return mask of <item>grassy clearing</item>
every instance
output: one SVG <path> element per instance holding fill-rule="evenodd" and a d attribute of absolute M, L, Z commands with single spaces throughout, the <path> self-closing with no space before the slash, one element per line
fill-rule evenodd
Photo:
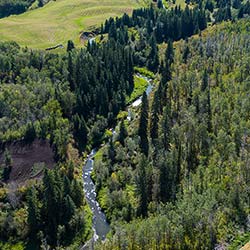
<path fill-rule="evenodd" d="M 6 18 L 0 19 L 0 40 L 4 41 L 13 40 L 24 46 L 43 49 L 58 44 L 66 45 L 67 40 L 71 39 L 78 45 L 80 45 L 80 33 L 83 31 L 90 31 L 104 22 L 107 18 L 121 15 L 124 13 L 131 13 L 133 8 L 136 8 L 146 4 L 147 1 L 143 0 L 74 0 L 56 0 L 48 3 L 44 7 L 29 11 L 20 15 L 14 15 Z"/>
<path fill-rule="evenodd" d="M 173 0 L 163 0 L 163 4 L 164 4 L 166 8 L 169 8 L 177 6 L 182 6 L 180 7 L 184 9 L 186 5 L 185 0 L 176 0 L 174 5 Z"/>
<path fill-rule="evenodd" d="M 142 95 L 143 93 L 147 88 L 148 84 L 146 80 L 137 76 L 134 76 L 134 89 L 132 93 L 128 98 L 127 96 L 127 100 L 126 100 L 128 104 L 130 103 Z"/>
<path fill-rule="evenodd" d="M 153 79 L 155 78 L 155 74 L 147 69 L 147 68 L 134 67 L 135 72 L 145 76 L 149 78 Z"/>

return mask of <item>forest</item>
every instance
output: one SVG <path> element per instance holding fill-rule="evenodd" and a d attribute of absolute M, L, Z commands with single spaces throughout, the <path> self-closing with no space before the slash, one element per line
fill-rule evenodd
<path fill-rule="evenodd" d="M 0 171 L 0 249 L 79 249 L 91 236 L 91 213 L 83 192 L 81 173 L 83 161 L 93 148 L 97 149 L 92 177 L 96 186 L 97 198 L 112 228 L 105 242 L 97 242 L 96 249 L 237 249 L 250 240 L 249 226 L 250 196 L 248 185 L 250 176 L 248 159 L 250 124 L 249 80 L 250 64 L 249 23 L 250 6 L 248 1 L 188 1 L 186 7 L 165 8 L 161 0 L 147 8 L 135 9 L 132 14 L 106 20 L 100 28 L 94 41 L 78 49 L 70 39 L 65 52 L 34 50 L 20 47 L 16 42 L 0 42 L 0 148 L 4 155 Z M 55 165 L 53 169 L 44 169 L 42 178 L 30 180 L 26 185 L 13 188 L 10 184 L 10 176 L 13 166 L 13 160 L 8 148 L 11 143 L 19 141 L 30 145 L 37 139 L 48 142 L 54 154 Z M 154 85 L 152 93 L 148 97 L 143 88 L 137 89 L 141 74 L 153 79 Z M 133 115 L 127 120 L 129 105 L 142 94 L 141 105 L 130 110 Z M 115 133 L 109 131 L 114 127 Z"/>
<path fill-rule="evenodd" d="M 0 18 L 6 17 L 13 14 L 20 14 L 26 11 L 30 5 L 35 1 L 33 0 L 1 0 L 0 5 Z"/>

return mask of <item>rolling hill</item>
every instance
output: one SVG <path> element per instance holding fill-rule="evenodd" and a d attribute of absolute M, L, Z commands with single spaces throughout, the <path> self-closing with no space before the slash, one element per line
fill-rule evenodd
<path fill-rule="evenodd" d="M 20 45 L 35 48 L 40 48 L 42 49 L 59 44 L 66 44 L 67 40 L 71 39 L 77 44 L 81 43 L 79 37 L 81 32 L 91 30 L 102 23 L 106 19 L 113 16 L 118 16 L 124 13 L 131 13 L 132 9 L 140 6 L 146 3 L 146 0 L 76 0 L 58 0 L 49 2 L 48 4 L 41 8 L 26 12 L 20 15 L 14 15 L 6 18 L 0 19 L 0 40 L 6 41 L 13 40 L 19 43 Z"/>

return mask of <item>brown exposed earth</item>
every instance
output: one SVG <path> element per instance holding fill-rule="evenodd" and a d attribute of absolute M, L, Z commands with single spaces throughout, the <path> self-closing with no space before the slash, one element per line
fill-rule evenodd
<path fill-rule="evenodd" d="M 245 246 L 240 249 L 241 250 L 250 250 L 250 243 L 247 243 Z"/>
<path fill-rule="evenodd" d="M 7 148 L 11 156 L 12 162 L 12 167 L 8 183 L 14 182 L 18 184 L 24 183 L 30 179 L 40 178 L 43 174 L 43 169 L 46 167 L 51 169 L 55 164 L 53 151 L 48 141 L 35 139 L 31 144 L 26 144 L 22 141 L 13 142 L 8 144 L 0 145 L 0 166 L 4 165 L 4 153 Z"/>

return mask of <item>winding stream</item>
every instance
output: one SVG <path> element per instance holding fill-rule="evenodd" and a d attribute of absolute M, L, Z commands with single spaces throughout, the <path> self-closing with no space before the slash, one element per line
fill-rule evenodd
<path fill-rule="evenodd" d="M 92 227 L 94 232 L 93 238 L 83 246 L 81 250 L 93 249 L 93 243 L 99 239 L 103 241 L 105 240 L 107 234 L 110 230 L 110 226 L 107 221 L 104 213 L 103 213 L 97 200 L 96 194 L 95 185 L 91 177 L 92 172 L 94 167 L 94 161 L 93 159 L 96 153 L 94 148 L 89 155 L 83 168 L 83 174 L 82 174 L 84 186 L 83 187 L 86 199 L 90 207 L 93 214 L 93 223 Z M 137 98 L 132 104 L 128 106 L 128 115 L 127 119 L 130 121 L 132 118 L 132 113 L 131 109 L 140 105 L 142 97 Z M 138 76 L 144 79 L 148 82 L 148 86 L 146 90 L 147 96 L 151 93 L 153 89 L 152 79 L 143 76 L 138 74 Z M 113 135 L 115 134 L 115 130 L 111 128 Z"/>

